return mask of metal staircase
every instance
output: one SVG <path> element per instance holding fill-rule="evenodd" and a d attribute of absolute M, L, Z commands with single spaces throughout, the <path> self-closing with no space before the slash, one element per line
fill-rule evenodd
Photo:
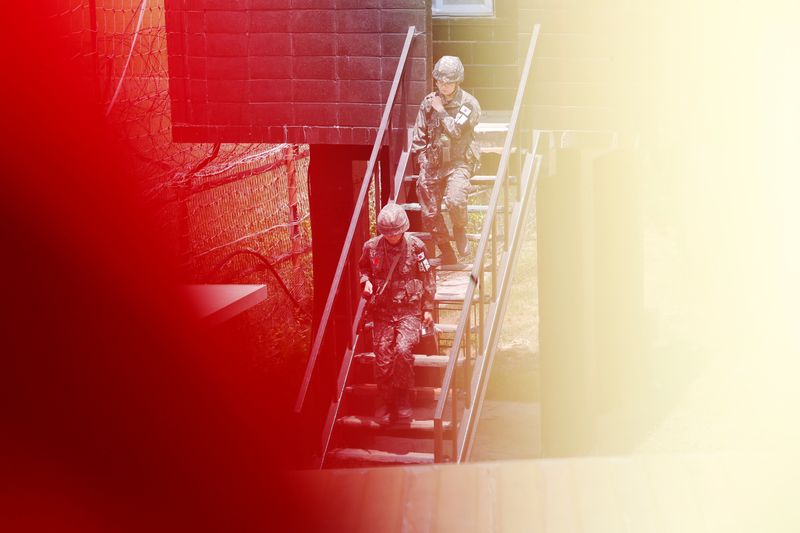
<path fill-rule="evenodd" d="M 440 344 L 433 354 L 414 352 L 415 384 L 411 395 L 414 412 L 412 420 L 380 425 L 373 417 L 377 392 L 374 377 L 369 324 L 360 334 L 357 329 L 365 303 L 362 298 L 354 307 L 348 341 L 343 356 L 332 358 L 340 364 L 336 379 L 326 384 L 318 377 L 314 386 L 324 391 L 316 421 L 321 433 L 311 466 L 318 468 L 444 462 L 460 462 L 468 460 L 490 373 L 522 231 L 535 188 L 541 160 L 537 153 L 539 133 L 530 129 L 522 118 L 527 83 L 539 30 L 538 24 L 532 35 L 514 106 L 510 114 L 487 113 L 475 131 L 482 150 L 482 172 L 471 179 L 473 188 L 468 209 L 472 262 L 443 266 L 432 260 L 437 276 L 434 316 Z M 420 209 L 414 194 L 415 177 L 408 172 L 410 130 L 405 126 L 392 131 L 388 124 L 414 30 L 410 29 L 372 156 L 381 145 L 384 130 L 396 134 L 402 149 L 392 176 L 390 197 L 401 203 L 410 214 Z M 373 177 L 375 161 L 370 161 L 326 309 L 327 315 L 340 298 L 339 283 L 346 278 L 346 264 L 361 253 L 351 246 L 356 223 L 363 219 L 366 208 L 365 198 Z M 329 317 L 323 314 L 296 407 L 297 413 L 303 413 L 306 395 L 310 391 Z M 376 213 L 380 204 L 379 187 L 374 186 Z M 426 232 L 412 232 L 425 241 L 431 238 Z M 406 108 L 401 110 L 401 118 L 413 117 Z"/>

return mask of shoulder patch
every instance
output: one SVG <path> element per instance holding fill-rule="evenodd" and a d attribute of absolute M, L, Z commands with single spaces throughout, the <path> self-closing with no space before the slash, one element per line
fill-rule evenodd
<path fill-rule="evenodd" d="M 455 120 L 456 124 L 461 125 L 465 124 L 468 120 L 470 115 L 472 114 L 472 110 L 466 105 L 462 105 L 459 110 L 456 116 Z"/>
<path fill-rule="evenodd" d="M 430 263 L 426 257 L 424 252 L 420 252 L 420 253 L 416 255 L 417 265 L 420 272 L 428 272 L 430 269 Z"/>

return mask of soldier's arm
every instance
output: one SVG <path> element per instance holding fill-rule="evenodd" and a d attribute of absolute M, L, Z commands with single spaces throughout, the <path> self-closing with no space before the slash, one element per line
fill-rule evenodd
<path fill-rule="evenodd" d="M 363 246 L 361 256 L 358 263 L 359 279 L 359 283 L 363 286 L 365 282 L 370 281 L 372 273 L 372 265 L 370 255 L 370 249 L 367 241 Z"/>
<path fill-rule="evenodd" d="M 425 117 L 426 107 L 424 99 L 420 106 L 415 123 L 412 140 L 411 152 L 414 157 L 419 157 L 423 152 L 429 142 L 427 130 L 425 126 Z"/>
<path fill-rule="evenodd" d="M 446 134 L 452 139 L 459 139 L 463 134 L 472 130 L 479 121 L 481 112 L 479 104 L 475 101 L 469 101 L 462 104 L 455 117 L 451 117 L 446 111 L 439 111 L 438 113 L 444 127 Z"/>

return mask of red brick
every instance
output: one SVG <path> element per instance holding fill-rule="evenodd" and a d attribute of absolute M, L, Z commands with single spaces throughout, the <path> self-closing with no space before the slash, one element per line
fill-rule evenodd
<path fill-rule="evenodd" d="M 426 0 L 381 0 L 381 7 L 385 9 L 418 9 L 424 11 L 428 9 Z"/>
<path fill-rule="evenodd" d="M 346 9 L 381 8 L 383 0 L 339 0 L 337 6 L 340 9 Z"/>
<path fill-rule="evenodd" d="M 207 80 L 204 79 L 200 80 L 190 80 L 187 89 L 189 92 L 188 98 L 193 101 L 206 101 L 208 98 L 208 85 Z"/>
<path fill-rule="evenodd" d="M 222 57 L 247 56 L 248 50 L 248 38 L 246 34 L 208 34 L 206 40 L 206 55 L 211 56 Z"/>
<path fill-rule="evenodd" d="M 338 85 L 336 81 L 328 80 L 293 80 L 293 101 L 298 102 L 331 102 L 334 107 L 339 98 Z"/>
<path fill-rule="evenodd" d="M 233 80 L 243 80 L 249 78 L 248 57 L 208 57 L 206 67 L 208 79 Z"/>
<path fill-rule="evenodd" d="M 168 66 L 170 79 L 177 78 L 185 78 L 189 76 L 188 67 L 188 58 L 182 54 L 180 55 L 176 54 L 170 56 L 168 59 Z"/>
<path fill-rule="evenodd" d="M 201 34 L 205 32 L 205 12 L 188 12 L 186 14 L 185 21 L 186 25 L 184 29 L 186 34 Z"/>
<path fill-rule="evenodd" d="M 294 32 L 298 32 L 321 33 L 326 32 L 331 33 L 336 31 L 335 22 L 334 11 L 330 10 L 303 10 L 290 12 L 290 20 L 289 31 Z"/>
<path fill-rule="evenodd" d="M 188 118 L 190 123 L 195 124 L 207 124 L 207 104 L 204 102 L 196 102 L 192 101 L 194 102 L 189 102 L 188 109 Z"/>
<path fill-rule="evenodd" d="M 183 8 L 177 9 L 173 9 L 167 8 L 165 15 L 165 26 L 168 33 L 184 33 L 185 30 L 184 25 L 184 15 L 185 11 Z"/>
<path fill-rule="evenodd" d="M 187 89 L 188 80 L 184 78 L 179 78 L 170 76 L 168 89 L 170 98 L 176 100 L 185 101 L 188 97 L 188 87 Z"/>
<path fill-rule="evenodd" d="M 341 81 L 341 101 L 346 102 L 373 103 L 378 103 L 385 102 L 388 92 L 385 82 L 377 81 L 351 80 L 353 81 Z"/>
<path fill-rule="evenodd" d="M 290 0 L 291 8 L 296 9 L 335 9 L 337 6 L 337 0 Z"/>
<path fill-rule="evenodd" d="M 238 2 L 235 0 L 190 0 L 183 2 L 186 6 L 184 9 L 202 11 L 211 11 L 215 10 L 228 11 L 232 11 L 236 10 L 238 6 L 242 5 L 242 2 Z M 243 6 L 241 10 L 245 9 Z"/>
<path fill-rule="evenodd" d="M 173 124 L 178 123 L 186 122 L 187 118 L 187 111 L 186 109 L 188 101 L 184 98 L 178 97 L 171 97 L 170 102 L 172 117 Z"/>
<path fill-rule="evenodd" d="M 278 10 L 276 11 L 253 11 L 250 13 L 251 17 L 250 24 L 250 32 L 255 33 L 270 33 L 285 32 L 288 28 L 289 14 L 292 12 Z"/>
<path fill-rule="evenodd" d="M 291 36 L 286 33 L 250 33 L 248 43 L 249 56 L 287 56 L 291 55 Z"/>
<path fill-rule="evenodd" d="M 283 80 L 252 80 L 248 82 L 249 97 L 249 101 L 254 103 L 265 102 L 292 102 L 292 81 L 287 79 Z"/>
<path fill-rule="evenodd" d="M 250 10 L 254 11 L 261 10 L 267 10 L 290 9 L 291 0 L 249 0 L 249 4 Z"/>
<path fill-rule="evenodd" d="M 294 104 L 295 123 L 311 126 L 333 126 L 338 125 L 338 106 L 327 104 Z"/>
<path fill-rule="evenodd" d="M 206 56 L 206 34 L 202 33 L 200 34 L 196 34 L 188 35 L 186 44 L 187 48 L 186 53 L 191 56 Z"/>
<path fill-rule="evenodd" d="M 267 56 L 254 56 L 249 58 L 249 79 L 290 79 L 292 76 L 292 57 Z"/>
<path fill-rule="evenodd" d="M 325 56 L 331 56 L 336 55 L 337 51 L 336 44 L 336 34 L 330 33 L 299 33 L 291 35 L 293 55 L 298 56 L 312 55 Z M 338 54 L 347 55 L 340 48 Z"/>
<path fill-rule="evenodd" d="M 339 126 L 372 126 L 377 128 L 380 124 L 381 116 L 383 110 L 383 106 L 376 104 L 339 104 L 340 120 Z"/>
<path fill-rule="evenodd" d="M 242 123 L 242 110 L 243 106 L 239 103 L 226 103 L 210 102 L 207 106 L 207 120 L 209 124 L 237 125 Z"/>
<path fill-rule="evenodd" d="M 409 58 L 406 63 L 404 70 L 404 74 L 409 80 L 418 81 L 422 81 L 427 79 L 427 61 L 422 58 Z M 382 60 L 382 71 L 385 80 L 393 80 L 397 66 L 399 58 L 385 57 Z"/>
<path fill-rule="evenodd" d="M 340 10 L 336 12 L 337 30 L 340 33 L 347 33 L 351 32 L 362 33 L 376 33 L 380 32 L 381 24 L 381 11 L 376 9 L 363 9 L 361 10 Z M 377 46 L 377 36 L 375 36 Z"/>
<path fill-rule="evenodd" d="M 256 138 L 253 126 L 249 125 L 229 125 L 218 129 L 219 140 L 222 142 L 237 142 L 244 143 L 263 142 L 266 138 Z"/>
<path fill-rule="evenodd" d="M 379 57 L 381 52 L 378 35 L 373 34 L 349 33 L 347 34 L 340 34 L 336 36 L 338 43 L 338 56 L 370 56 Z"/>
<path fill-rule="evenodd" d="M 403 49 L 406 37 L 406 34 L 395 33 L 397 34 L 385 34 L 380 36 L 381 44 L 381 55 L 385 57 L 399 57 Z M 412 41 L 412 45 L 409 54 L 410 56 L 425 57 L 424 40 L 423 36 L 418 36 Z"/>
<path fill-rule="evenodd" d="M 248 101 L 247 82 L 243 80 L 209 80 L 207 83 L 207 97 L 209 102 L 233 102 L 242 103 Z"/>
<path fill-rule="evenodd" d="M 171 57 L 185 55 L 186 51 L 185 37 L 183 33 L 168 32 L 166 37 L 167 43 L 168 55 Z"/>
<path fill-rule="evenodd" d="M 337 71 L 339 79 L 344 79 L 381 80 L 381 58 L 375 57 L 339 57 L 337 61 Z"/>
<path fill-rule="evenodd" d="M 293 77 L 296 79 L 313 79 L 330 80 L 335 78 L 335 57 L 330 56 L 326 57 L 320 57 L 311 56 L 307 57 L 295 57 L 293 64 Z"/>
<path fill-rule="evenodd" d="M 294 111 L 293 106 L 283 103 L 252 103 L 246 107 L 246 119 L 250 124 L 259 125 L 275 125 L 294 124 Z"/>
<path fill-rule="evenodd" d="M 187 62 L 189 71 L 188 74 L 190 78 L 199 79 L 205 79 L 207 75 L 206 64 L 206 58 L 202 56 L 200 57 L 189 57 Z"/>
<path fill-rule="evenodd" d="M 173 138 L 176 142 L 191 142 L 195 143 L 204 142 L 208 142 L 209 135 L 207 126 L 189 126 L 173 124 L 172 132 Z"/>
<path fill-rule="evenodd" d="M 249 28 L 249 13 L 242 11 L 211 11 L 205 13 L 205 31 L 209 33 L 246 33 Z"/>
<path fill-rule="evenodd" d="M 406 10 L 399 9 L 395 10 L 382 10 L 381 15 L 381 24 L 379 29 L 375 29 L 376 32 L 387 33 L 403 33 L 407 32 L 409 26 L 415 26 L 416 31 L 424 31 L 426 22 L 426 12 L 422 10 Z"/>

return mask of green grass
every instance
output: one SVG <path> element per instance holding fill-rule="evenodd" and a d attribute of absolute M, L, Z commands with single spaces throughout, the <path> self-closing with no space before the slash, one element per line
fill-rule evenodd
<path fill-rule="evenodd" d="M 487 398 L 498 400 L 529 401 L 539 401 L 539 353 L 538 330 L 539 320 L 538 297 L 536 222 L 530 219 L 526 226 L 516 266 L 513 272 L 508 304 L 502 325 L 500 338 L 487 393 Z"/>

